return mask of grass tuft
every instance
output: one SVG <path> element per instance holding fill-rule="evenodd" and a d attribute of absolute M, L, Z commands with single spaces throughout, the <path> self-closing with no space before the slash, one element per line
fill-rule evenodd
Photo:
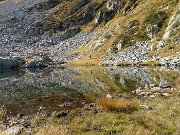
<path fill-rule="evenodd" d="M 41 129 L 36 133 L 34 134 L 37 135 L 66 135 L 67 134 L 66 131 L 62 126 L 49 125 L 47 126 L 42 127 L 42 129 Z"/>
<path fill-rule="evenodd" d="M 100 106 L 104 109 L 114 111 L 130 112 L 135 111 L 133 110 L 137 110 L 137 102 L 125 99 L 118 99 L 114 98 L 116 99 L 108 98 L 100 98 L 96 100 L 96 104 Z"/>

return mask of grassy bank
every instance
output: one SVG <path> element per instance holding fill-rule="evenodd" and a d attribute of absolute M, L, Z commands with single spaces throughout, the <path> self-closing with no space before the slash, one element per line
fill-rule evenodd
<path fill-rule="evenodd" d="M 151 135 L 155 134 L 164 135 L 172 135 L 170 134 L 179 135 L 180 133 L 180 99 L 179 95 L 171 97 L 141 98 L 126 99 L 122 98 L 107 98 L 105 97 L 101 98 L 97 98 L 95 102 L 91 104 L 87 104 L 82 108 L 76 109 L 66 113 L 68 114 L 64 116 L 64 112 L 55 112 L 49 116 L 37 115 L 33 116 L 32 121 L 31 129 L 33 130 L 31 134 L 38 135 L 117 135 L 115 134 L 122 135 Z M 5 112 L 2 107 L 0 113 L 1 118 L 3 117 Z M 0 131 L 0 134 L 3 135 L 3 131 Z M 23 132 L 20 133 L 23 134 Z"/>
<path fill-rule="evenodd" d="M 34 126 L 37 126 L 34 131 L 37 135 L 52 135 L 50 134 L 57 135 L 55 134 L 62 135 L 108 135 L 112 134 L 113 135 L 117 134 L 128 135 L 153 135 L 151 134 L 168 135 L 173 134 L 178 135 L 180 132 L 179 126 L 180 128 L 180 99 L 178 95 L 174 97 L 170 97 L 166 98 L 162 97 L 141 99 L 131 99 L 113 98 L 115 99 L 107 98 L 98 98 L 95 103 L 96 104 L 86 105 L 83 108 L 74 110 L 68 113 L 68 115 L 60 117 L 61 112 L 56 112 L 53 116 L 53 122 L 49 123 L 45 121 L 43 123 L 44 126 L 38 126 L 34 122 Z"/>

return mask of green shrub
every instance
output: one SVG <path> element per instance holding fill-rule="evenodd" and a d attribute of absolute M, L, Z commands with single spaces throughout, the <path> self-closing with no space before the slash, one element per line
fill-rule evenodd
<path fill-rule="evenodd" d="M 121 40 L 123 43 L 127 43 L 131 40 L 132 40 L 131 36 L 129 35 L 123 34 L 119 34 L 119 36 L 118 34 L 112 44 L 114 45 L 119 44 L 117 43 Z"/>
<path fill-rule="evenodd" d="M 107 34 L 103 37 L 106 39 L 110 39 L 111 38 L 111 34 Z"/>
<path fill-rule="evenodd" d="M 174 23 L 172 27 L 174 29 L 178 28 L 180 26 L 180 22 L 178 21 Z"/>
<path fill-rule="evenodd" d="M 162 12 L 151 12 L 150 15 L 145 18 L 144 23 L 147 24 L 156 25 L 161 28 L 163 25 L 163 24 L 167 18 L 167 14 L 166 13 L 161 11 Z"/>

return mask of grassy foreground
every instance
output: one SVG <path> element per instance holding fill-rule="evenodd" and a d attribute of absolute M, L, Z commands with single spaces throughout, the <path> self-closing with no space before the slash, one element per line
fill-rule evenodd
<path fill-rule="evenodd" d="M 51 115 L 51 122 L 45 119 L 38 117 L 34 118 L 32 134 L 39 135 L 116 135 L 114 134 L 121 135 L 150 135 L 154 134 L 163 135 L 171 135 L 169 134 L 180 135 L 180 96 L 175 96 L 173 97 L 165 97 L 167 98 L 162 97 L 150 98 L 138 99 L 106 98 L 98 98 L 94 104 L 89 105 L 85 105 L 83 108 L 74 110 L 69 112 L 67 116 L 63 116 L 59 115 L 63 112 L 57 112 Z M 1 108 L 0 114 L 4 114 L 4 112 Z"/>
<path fill-rule="evenodd" d="M 169 98 L 164 98 L 148 99 L 128 101 L 118 100 L 120 101 L 114 100 L 101 100 L 98 106 L 102 106 L 102 110 L 98 112 L 92 109 L 82 111 L 80 116 L 73 117 L 69 125 L 69 129 L 72 134 L 84 134 L 93 135 L 98 134 L 107 135 L 111 134 L 134 135 L 139 135 L 163 134 L 161 135 L 168 134 L 180 134 L 180 109 L 179 105 L 180 101 L 179 97 L 171 97 Z"/>

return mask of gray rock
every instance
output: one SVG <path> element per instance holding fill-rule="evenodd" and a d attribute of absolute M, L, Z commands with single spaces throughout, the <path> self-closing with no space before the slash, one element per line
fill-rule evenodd
<path fill-rule="evenodd" d="M 81 31 L 80 30 L 80 29 L 76 27 L 68 29 L 59 37 L 63 40 L 70 38 L 74 36 Z"/>
<path fill-rule="evenodd" d="M 117 1 L 108 0 L 110 1 L 107 2 L 107 6 L 106 6 L 108 10 L 113 10 L 114 9 L 116 4 L 117 4 Z"/>
<path fill-rule="evenodd" d="M 8 129 L 6 130 L 8 131 L 6 131 L 8 135 L 18 135 L 20 132 L 20 127 L 18 126 L 14 126 Z"/>
<path fill-rule="evenodd" d="M 91 1 L 89 0 L 79 0 L 75 6 L 74 7 L 72 11 L 74 13 L 75 12 L 85 5 Z"/>
<path fill-rule="evenodd" d="M 167 97 L 169 96 L 169 93 L 163 93 L 160 95 Z"/>
<path fill-rule="evenodd" d="M 166 82 L 160 82 L 159 85 L 159 87 L 163 89 L 167 88 L 171 88 L 171 86 Z"/>
<path fill-rule="evenodd" d="M 0 69 L 5 69 L 9 68 L 7 69 L 11 68 L 16 65 L 16 62 L 10 59 L 6 58 L 0 58 Z"/>
<path fill-rule="evenodd" d="M 40 29 L 38 28 L 37 27 L 34 31 L 34 35 L 36 36 L 40 34 Z"/>
<path fill-rule="evenodd" d="M 28 35 L 32 36 L 36 35 L 34 33 L 34 30 L 32 29 L 28 31 Z"/>
<path fill-rule="evenodd" d="M 45 23 L 42 29 L 44 31 L 48 31 L 50 29 L 50 25 L 47 23 Z"/>

